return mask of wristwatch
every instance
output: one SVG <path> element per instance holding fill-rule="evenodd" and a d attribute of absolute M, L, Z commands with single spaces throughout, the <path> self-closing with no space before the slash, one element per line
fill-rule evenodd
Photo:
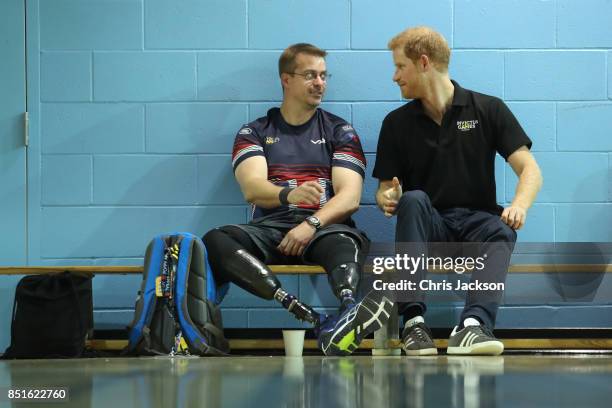
<path fill-rule="evenodd" d="M 315 216 L 309 216 L 305 218 L 305 220 L 307 223 L 315 228 L 315 230 L 319 230 L 321 228 L 321 224 L 319 219 Z"/>

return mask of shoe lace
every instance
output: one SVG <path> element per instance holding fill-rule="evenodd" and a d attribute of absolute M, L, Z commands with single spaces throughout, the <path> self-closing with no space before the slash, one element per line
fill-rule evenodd
<path fill-rule="evenodd" d="M 485 326 L 481 325 L 479 326 L 474 326 L 475 330 L 477 330 L 481 332 L 483 334 L 488 337 L 493 337 L 494 339 L 494 336 L 491 329 Z"/>
<path fill-rule="evenodd" d="M 416 323 L 418 324 L 414 325 L 411 331 L 408 336 L 412 337 L 419 341 L 424 342 L 428 341 L 431 339 L 431 335 L 428 328 L 420 323 Z"/>
<path fill-rule="evenodd" d="M 348 311 L 346 310 L 349 310 L 355 307 L 355 303 L 354 301 L 352 302 L 345 302 L 341 304 L 339 311 L 339 315 L 342 315 Z"/>

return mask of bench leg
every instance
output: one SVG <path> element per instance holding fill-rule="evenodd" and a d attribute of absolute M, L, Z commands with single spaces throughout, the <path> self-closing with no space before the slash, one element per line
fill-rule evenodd
<path fill-rule="evenodd" d="M 374 346 L 372 349 L 372 356 L 396 356 L 401 355 L 401 349 L 395 348 L 391 348 L 389 345 L 389 340 L 399 340 L 399 321 L 397 309 L 397 304 L 395 304 L 392 309 L 390 317 L 386 325 L 374 333 Z"/>

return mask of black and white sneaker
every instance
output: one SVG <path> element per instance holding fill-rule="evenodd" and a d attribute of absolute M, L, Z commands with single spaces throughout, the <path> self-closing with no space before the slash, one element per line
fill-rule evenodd
<path fill-rule="evenodd" d="M 424 322 L 423 318 L 419 316 L 406 323 L 405 327 L 402 333 L 402 347 L 406 354 L 406 355 L 410 356 L 437 355 L 438 353 L 432 338 L 431 332 Z"/>
<path fill-rule="evenodd" d="M 452 355 L 499 355 L 503 353 L 504 349 L 503 343 L 494 337 L 492 333 L 487 327 L 479 325 L 465 326 L 462 330 L 458 330 L 458 326 L 456 326 L 450 336 L 448 343 L 447 354 Z"/>

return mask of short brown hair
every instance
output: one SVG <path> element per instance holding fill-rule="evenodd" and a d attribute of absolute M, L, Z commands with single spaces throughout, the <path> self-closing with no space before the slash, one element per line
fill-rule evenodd
<path fill-rule="evenodd" d="M 298 54 L 306 54 L 324 58 L 327 54 L 327 52 L 311 44 L 305 43 L 297 43 L 286 48 L 280 56 L 278 65 L 279 67 L 279 76 L 283 73 L 293 73 L 296 68 L 296 59 Z"/>
<path fill-rule="evenodd" d="M 402 47 L 405 55 L 413 61 L 419 59 L 421 55 L 427 55 L 434 65 L 438 70 L 447 71 L 450 59 L 450 49 L 446 40 L 442 35 L 429 27 L 420 26 L 408 29 L 398 34 L 389 41 L 388 48 L 392 50 Z"/>

